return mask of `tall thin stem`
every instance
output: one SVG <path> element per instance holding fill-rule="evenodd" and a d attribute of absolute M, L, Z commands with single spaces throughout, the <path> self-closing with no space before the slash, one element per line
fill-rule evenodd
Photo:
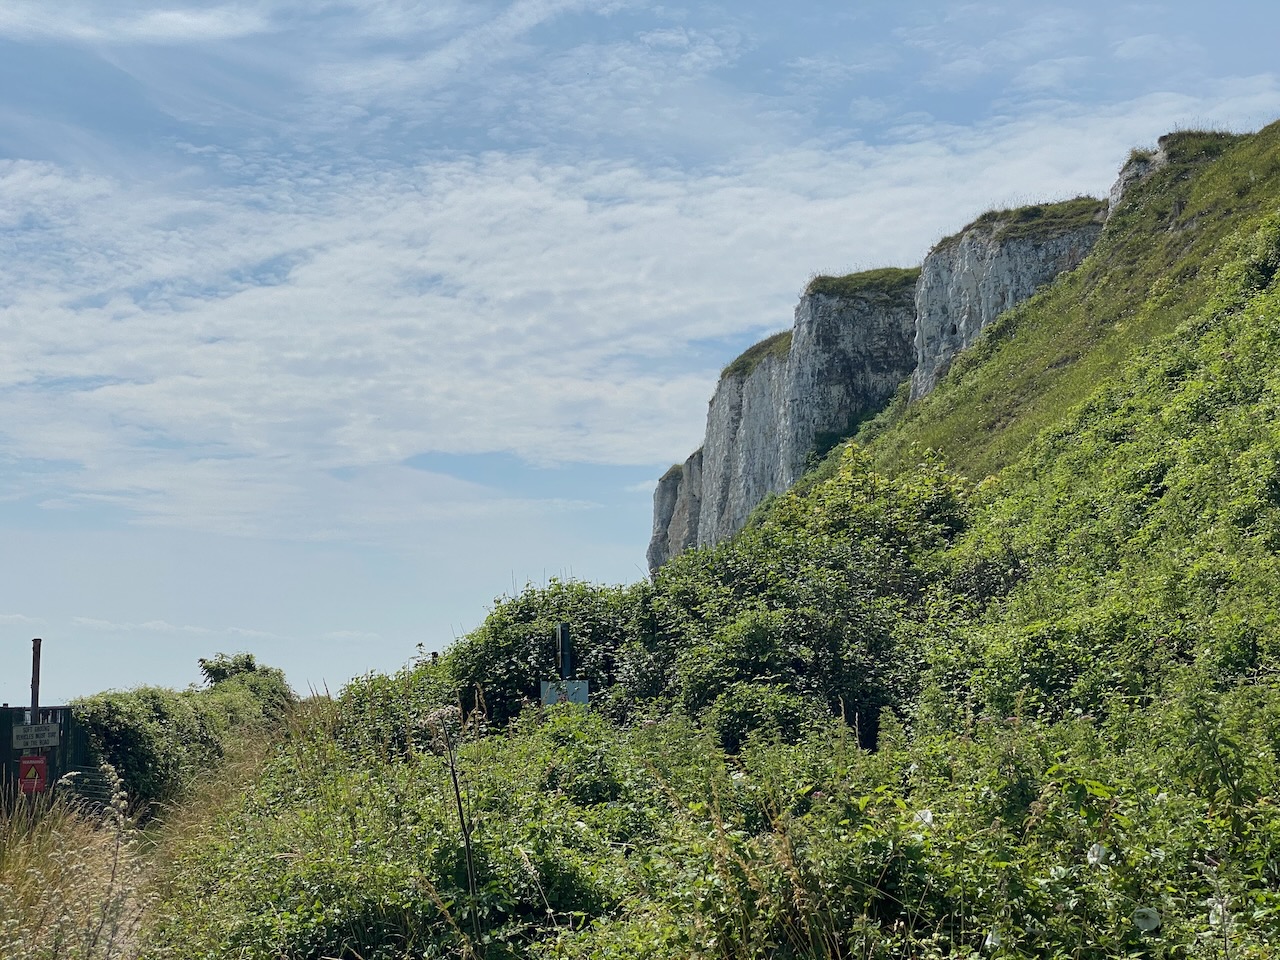
<path fill-rule="evenodd" d="M 441 728 L 446 748 L 457 812 L 463 837 L 469 893 L 472 903 L 471 916 L 474 936 L 479 942 L 478 897 L 469 823 L 464 811 L 461 788 L 457 770 L 456 756 L 447 724 L 442 721 Z"/>

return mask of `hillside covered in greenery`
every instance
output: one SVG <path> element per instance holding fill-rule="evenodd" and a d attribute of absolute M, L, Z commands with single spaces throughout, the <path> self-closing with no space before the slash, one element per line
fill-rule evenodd
<path fill-rule="evenodd" d="M 924 401 L 899 399 L 792 491 L 770 500 L 734 540 L 669 560 L 652 580 L 618 587 L 555 581 L 497 601 L 485 623 L 438 659 L 354 682 L 335 701 L 309 704 L 258 778 L 210 814 L 210 828 L 175 848 L 151 955 L 176 958 L 631 957 L 1270 957 L 1280 952 L 1280 615 L 1280 124 L 1249 136 L 1182 131 L 1164 141 L 1171 162 L 1128 193 L 1085 263 L 997 322 Z M 536 708 L 539 681 L 555 676 L 554 624 L 572 624 L 579 675 L 592 683 L 592 708 Z"/>

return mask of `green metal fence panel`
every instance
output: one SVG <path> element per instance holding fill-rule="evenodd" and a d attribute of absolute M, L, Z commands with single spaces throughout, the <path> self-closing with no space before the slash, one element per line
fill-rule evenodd
<path fill-rule="evenodd" d="M 76 721 L 74 708 L 69 706 L 40 707 L 37 718 L 31 718 L 29 707 L 0 707 L 0 791 L 11 795 L 18 791 L 19 764 L 21 757 L 30 753 L 42 755 L 47 758 L 49 783 L 54 784 L 69 774 L 76 774 L 67 781 L 74 791 L 94 800 L 109 800 L 110 791 L 105 779 L 99 771 L 85 729 Z M 28 750 L 13 747 L 13 730 L 33 722 L 40 724 L 56 724 L 59 728 L 59 742 L 56 747 Z"/>

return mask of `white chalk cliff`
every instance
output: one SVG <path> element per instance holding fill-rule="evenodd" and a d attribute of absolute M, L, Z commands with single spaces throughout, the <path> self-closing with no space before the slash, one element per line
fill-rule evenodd
<path fill-rule="evenodd" d="M 915 368 L 912 374 L 911 399 L 917 399 L 932 391 L 956 355 L 973 344 L 981 332 L 998 316 L 1022 302 L 1059 275 L 1076 267 L 1092 248 L 1103 227 L 1106 206 L 1090 198 L 1058 206 L 1080 208 L 1062 212 L 1061 216 L 1043 216 L 1049 206 L 984 215 L 956 236 L 940 241 L 925 258 L 916 292 Z"/>
<path fill-rule="evenodd" d="M 768 493 L 787 490 L 811 464 L 812 459 L 849 434 L 861 419 L 881 408 L 914 366 L 914 289 L 919 270 L 888 269 L 842 278 L 817 278 L 799 301 L 792 329 L 757 344 L 727 367 L 710 402 L 704 446 L 683 463 L 670 469 L 659 482 L 655 495 L 654 533 L 647 556 L 652 570 L 686 548 L 715 544 L 741 529 L 750 513 Z"/>
<path fill-rule="evenodd" d="M 932 390 L 959 351 L 969 347 L 989 323 L 1083 260 L 1100 234 L 1108 205 L 1089 197 L 1069 201 L 985 214 L 958 234 L 938 243 L 919 268 L 878 270 L 839 278 L 817 277 L 802 296 L 791 328 L 752 347 L 725 369 L 709 404 L 704 445 L 686 461 L 671 468 L 658 483 L 648 560 L 651 572 L 685 549 L 714 545 L 741 530 L 753 509 L 769 494 L 785 491 L 826 451 L 853 433 L 859 422 L 883 408 L 908 377 L 913 401 Z"/>

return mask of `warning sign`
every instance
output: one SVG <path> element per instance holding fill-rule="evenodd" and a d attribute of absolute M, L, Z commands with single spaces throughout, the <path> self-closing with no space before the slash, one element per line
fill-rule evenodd
<path fill-rule="evenodd" d="M 60 742 L 60 726 L 56 723 L 49 724 L 17 725 L 13 727 L 12 745 L 16 749 L 27 749 L 31 750 L 58 746 Z"/>
<path fill-rule="evenodd" d="M 541 686 L 542 702 L 544 706 L 551 706 L 560 703 L 572 703 L 586 705 L 589 701 L 589 690 L 587 681 L 572 680 L 562 680 L 560 681 L 542 681 Z"/>
<path fill-rule="evenodd" d="M 32 794 L 44 792 L 47 784 L 47 759 L 43 756 L 22 756 L 19 761 L 19 781 L 20 791 L 25 794 Z"/>

